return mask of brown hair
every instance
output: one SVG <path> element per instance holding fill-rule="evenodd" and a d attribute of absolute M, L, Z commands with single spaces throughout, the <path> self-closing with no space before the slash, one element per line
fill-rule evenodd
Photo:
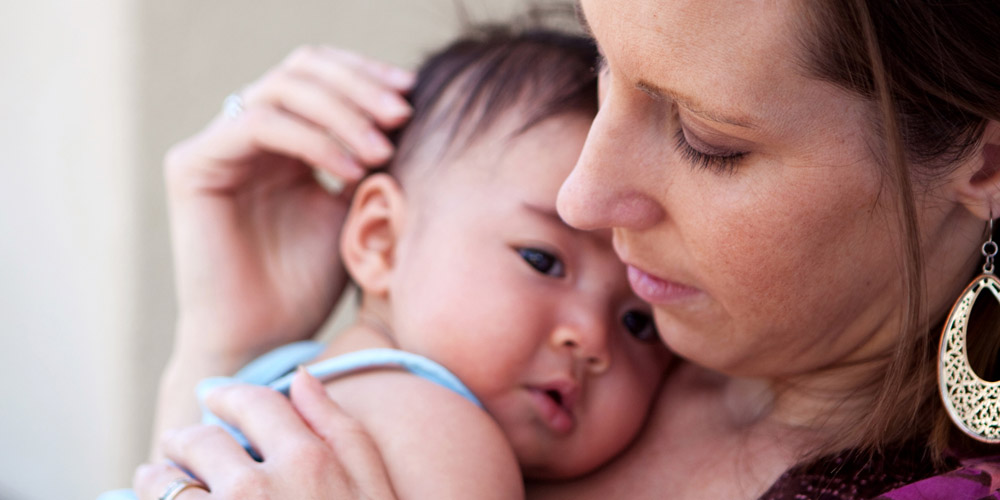
<path fill-rule="evenodd" d="M 880 132 L 883 173 L 901 215 L 899 222 L 903 234 L 904 292 L 907 305 L 901 323 L 900 340 L 880 384 L 875 384 L 872 408 L 861 421 L 851 422 L 836 445 L 858 446 L 875 452 L 890 444 L 917 439 L 926 441 L 932 457 L 939 461 L 948 450 L 971 453 L 979 446 L 953 428 L 938 399 L 936 380 L 936 352 L 942 318 L 928 318 L 922 294 L 924 278 L 913 187 L 931 183 L 947 174 L 952 166 L 978 149 L 988 120 L 1000 120 L 1000 53 L 994 37 L 1000 32 L 1000 1 L 949 2 L 910 0 L 810 0 L 804 13 L 808 24 L 801 37 L 809 59 L 803 62 L 810 73 L 873 102 L 874 129 Z M 969 332 L 969 338 L 997 339 L 996 320 L 980 321 L 983 332 Z M 989 348 L 986 357 L 996 358 L 995 348 Z"/>
<path fill-rule="evenodd" d="M 410 123 L 390 136 L 397 147 L 397 154 L 388 168 L 393 170 L 434 148 L 427 145 L 438 146 L 433 162 L 439 161 L 447 154 L 468 146 L 512 110 L 521 111 L 523 121 L 515 132 L 515 136 L 550 118 L 570 113 L 580 113 L 592 117 L 597 112 L 596 63 L 598 54 L 595 43 L 590 38 L 538 26 L 542 20 L 532 16 L 521 22 L 527 27 L 511 23 L 507 25 L 479 25 L 468 28 L 465 35 L 429 57 L 419 69 L 416 84 L 408 97 L 414 111 Z"/>

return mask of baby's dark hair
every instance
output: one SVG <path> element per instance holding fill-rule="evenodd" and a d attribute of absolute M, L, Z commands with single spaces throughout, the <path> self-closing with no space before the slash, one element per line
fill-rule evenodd
<path fill-rule="evenodd" d="M 523 121 L 513 134 L 519 134 L 552 117 L 575 113 L 593 116 L 597 110 L 597 83 L 595 67 L 599 58 L 594 42 L 586 37 L 545 28 L 522 29 L 509 26 L 485 25 L 473 28 L 465 35 L 429 57 L 419 69 L 416 83 L 408 98 L 413 108 L 412 118 L 407 125 L 389 136 L 398 149 L 388 168 L 392 171 L 422 155 L 429 144 L 440 145 L 439 156 L 431 161 L 440 161 L 447 154 L 465 149 L 511 110 L 522 113 Z"/>

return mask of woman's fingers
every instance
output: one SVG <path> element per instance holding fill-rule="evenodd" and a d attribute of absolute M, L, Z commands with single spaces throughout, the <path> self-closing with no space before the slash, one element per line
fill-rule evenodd
<path fill-rule="evenodd" d="M 310 75 L 327 84 L 331 90 L 342 92 L 367 110 L 384 126 L 395 126 L 400 114 L 408 110 L 408 105 L 401 95 L 409 91 L 415 81 L 415 75 L 411 72 L 382 62 L 367 58 L 357 53 L 339 48 L 326 46 L 297 48 L 283 64 L 293 72 Z"/>
<path fill-rule="evenodd" d="M 196 425 L 173 431 L 167 431 L 164 436 L 161 447 L 166 457 L 199 477 L 206 478 L 227 477 L 246 468 L 254 467 L 256 463 L 237 441 L 222 428 L 214 425 Z"/>
<path fill-rule="evenodd" d="M 338 441 L 347 436 L 364 432 L 356 420 L 345 414 L 342 410 L 327 394 L 323 385 L 304 368 L 300 367 L 293 378 L 290 389 L 290 397 L 292 404 L 301 417 L 317 435 L 339 450 Z"/>
<path fill-rule="evenodd" d="M 240 430 L 251 444 L 266 461 L 271 457 L 279 454 L 287 448 L 300 446 L 302 442 L 318 441 L 313 433 L 294 409 L 285 396 L 270 388 L 243 384 L 219 387 L 206 395 L 205 404 L 219 418 Z"/>
<path fill-rule="evenodd" d="M 298 114 L 304 118 L 322 126 L 330 133 L 349 146 L 363 164 L 382 164 L 392 152 L 382 130 L 401 126 L 409 117 L 412 110 L 401 94 L 412 85 L 412 74 L 404 70 L 371 60 L 349 51 L 327 47 L 308 47 L 298 48 L 280 65 L 246 88 L 242 94 L 247 109 L 262 106 L 280 107 Z"/>
<path fill-rule="evenodd" d="M 363 56 L 355 52 L 335 47 L 325 46 L 319 46 L 321 50 L 332 58 L 341 60 L 367 74 L 371 78 L 394 90 L 405 93 L 410 90 L 415 82 L 416 76 L 413 72 L 396 66 Z"/>
<path fill-rule="evenodd" d="M 264 150 L 300 160 L 307 164 L 327 171 L 338 176 L 349 179 L 357 179 L 364 175 L 365 170 L 347 150 L 334 138 L 316 126 L 291 113 L 273 108 L 249 109 L 242 118 L 246 120 L 248 139 L 256 146 Z"/>
<path fill-rule="evenodd" d="M 327 47 L 297 49 L 285 62 L 242 91 L 243 111 L 235 118 L 222 115 L 202 134 L 171 149 L 167 163 L 169 177 L 187 179 L 189 167 L 209 166 L 205 173 L 212 177 L 197 176 L 192 179 L 228 188 L 239 186 L 245 167 L 223 172 L 216 167 L 222 165 L 247 167 L 263 153 L 286 156 L 323 170 L 350 183 L 364 175 L 365 167 L 384 164 L 393 153 L 393 147 L 382 130 L 402 125 L 412 111 L 400 92 L 409 85 L 412 75 L 405 71 L 367 59 L 353 53 Z"/>
<path fill-rule="evenodd" d="M 167 463 L 159 463 L 155 464 L 145 464 L 138 467 L 133 478 L 133 488 L 139 500 L 159 500 L 167 489 L 176 480 L 189 477 L 186 473 L 177 467 Z M 204 489 L 192 486 L 186 488 L 176 496 L 176 500 L 203 500 L 211 498 L 210 494 Z"/>
<path fill-rule="evenodd" d="M 176 464 L 145 465 L 138 470 L 133 484 L 142 499 L 158 498 L 173 480 L 185 476 L 180 467 L 188 469 L 211 488 L 213 497 L 247 500 L 270 498 L 351 498 L 394 499 L 395 495 L 383 462 L 371 439 L 359 424 L 340 410 L 327 396 L 321 384 L 301 369 L 292 383 L 292 401 L 270 388 L 247 385 L 224 386 L 211 391 L 206 399 L 206 405 L 222 419 L 241 429 L 263 457 L 263 463 L 254 462 L 226 431 L 212 426 L 193 426 L 170 433 L 165 439 L 163 449 Z M 188 489 L 180 500 L 195 500 L 208 497 L 205 492 Z"/>
<path fill-rule="evenodd" d="M 383 74 L 395 74 L 389 69 L 379 69 L 385 66 L 348 51 L 329 47 L 301 48 L 291 54 L 284 65 L 292 74 L 303 75 L 320 83 L 331 93 L 341 95 L 369 115 L 382 127 L 392 128 L 401 124 L 410 114 L 410 107 L 401 94 L 409 87 L 401 88 L 390 78 L 385 78 Z"/>
<path fill-rule="evenodd" d="M 330 92 L 317 83 L 298 76 L 284 74 L 273 77 L 276 81 L 266 88 L 261 89 L 256 98 L 274 105 L 321 127 L 325 133 L 337 138 L 361 163 L 373 165 L 381 164 L 388 160 L 394 148 L 382 132 L 373 124 L 371 119 L 348 98 L 340 94 Z M 248 106 L 260 105 L 251 102 Z"/>
<path fill-rule="evenodd" d="M 312 430 L 334 449 L 341 465 L 357 492 L 371 498 L 396 498 L 393 489 L 380 454 L 370 436 L 358 422 L 344 413 L 336 403 L 328 397 L 322 384 L 304 369 L 300 367 L 291 384 L 290 397 L 295 408 Z"/>

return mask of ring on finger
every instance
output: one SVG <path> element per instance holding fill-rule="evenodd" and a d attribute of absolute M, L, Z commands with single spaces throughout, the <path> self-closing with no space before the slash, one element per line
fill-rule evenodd
<path fill-rule="evenodd" d="M 243 98 L 238 93 L 234 93 L 229 95 L 224 99 L 222 109 L 224 115 L 231 119 L 234 119 L 240 116 L 245 110 L 245 106 Z"/>
<path fill-rule="evenodd" d="M 208 492 L 209 490 L 202 482 L 188 477 L 176 478 L 168 484 L 163 493 L 158 500 L 174 500 L 180 493 L 189 488 L 197 488 Z"/>

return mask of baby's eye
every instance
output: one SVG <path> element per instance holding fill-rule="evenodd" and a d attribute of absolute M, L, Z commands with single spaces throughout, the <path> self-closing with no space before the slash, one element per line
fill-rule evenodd
<path fill-rule="evenodd" d="M 622 319 L 622 323 L 632 336 L 641 341 L 646 342 L 657 340 L 658 334 L 653 319 L 649 314 L 636 310 L 630 310 L 623 315 Z"/>
<path fill-rule="evenodd" d="M 561 277 L 565 276 L 565 270 L 562 261 L 557 257 L 543 250 L 532 248 L 521 248 L 517 251 L 523 259 L 534 269 L 543 274 L 555 277 Z"/>

